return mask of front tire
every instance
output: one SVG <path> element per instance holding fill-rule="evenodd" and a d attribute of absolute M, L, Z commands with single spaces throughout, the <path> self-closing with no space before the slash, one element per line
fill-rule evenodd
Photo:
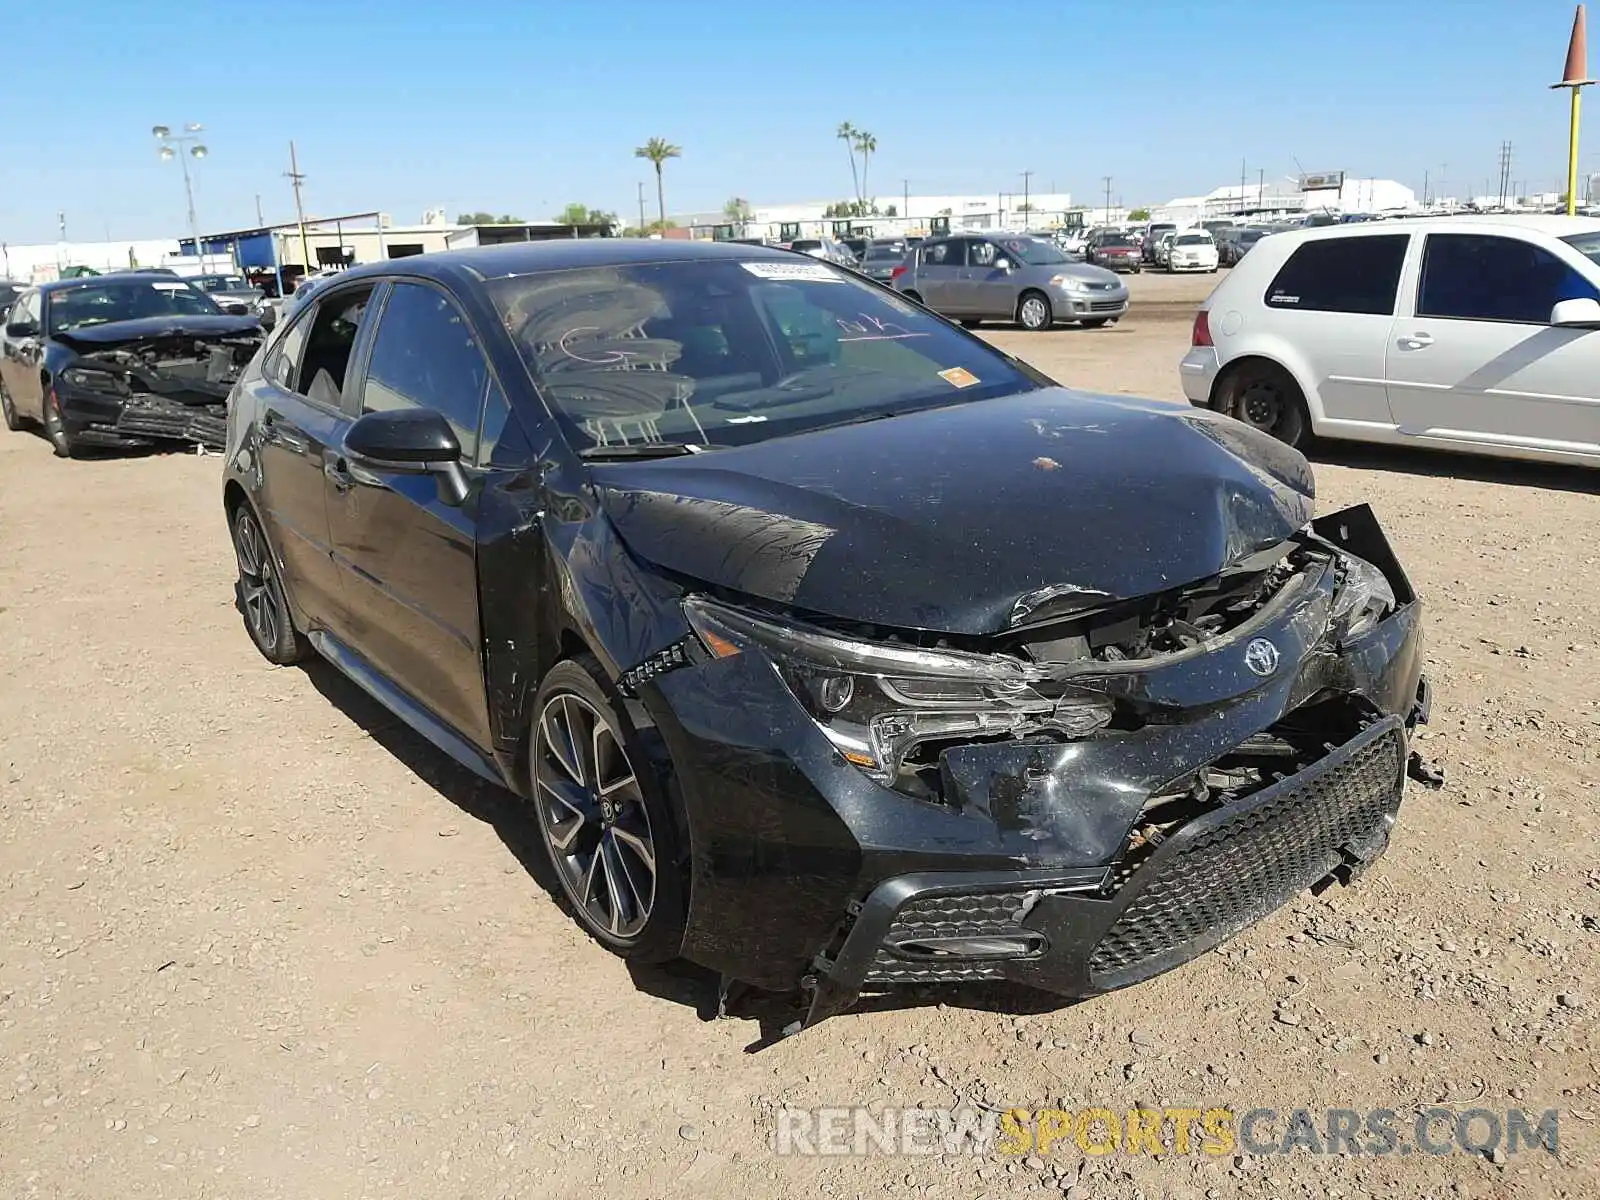
<path fill-rule="evenodd" d="M 76 456 L 78 447 L 75 439 L 67 425 L 60 404 L 59 398 L 52 385 L 46 382 L 44 386 L 43 404 L 44 430 L 58 458 L 71 458 Z"/>
<path fill-rule="evenodd" d="M 558 663 L 545 677 L 535 702 L 533 727 L 529 740 L 529 777 L 542 840 L 570 910 L 587 933 L 611 952 L 632 962 L 666 963 L 680 955 L 687 914 L 687 863 L 679 851 L 676 818 L 619 698 L 596 659 L 586 655 Z"/>
<path fill-rule="evenodd" d="M 1291 375 L 1277 364 L 1265 362 L 1249 362 L 1237 369 L 1227 381 L 1223 409 L 1227 414 L 1300 450 L 1310 443 L 1312 433 L 1311 422 L 1303 393 Z"/>
<path fill-rule="evenodd" d="M 16 410 L 8 389 L 0 379 L 0 417 L 3 417 L 5 428 L 10 431 L 18 431 L 24 428 L 25 423 Z"/>
<path fill-rule="evenodd" d="M 1028 290 L 1019 297 L 1016 315 L 1016 323 L 1022 328 L 1030 332 L 1043 332 L 1050 328 L 1054 321 L 1053 307 L 1048 296 L 1036 290 Z"/>
<path fill-rule="evenodd" d="M 233 535 L 238 571 L 236 603 L 251 639 L 265 658 L 276 665 L 287 666 L 301 661 L 309 652 L 309 645 L 294 627 L 283 584 L 269 545 L 253 511 L 247 503 L 240 503 L 233 517 Z"/>

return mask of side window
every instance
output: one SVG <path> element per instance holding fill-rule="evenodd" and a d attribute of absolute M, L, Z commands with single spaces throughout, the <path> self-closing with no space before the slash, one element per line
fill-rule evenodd
<path fill-rule="evenodd" d="M 455 431 L 465 460 L 475 457 L 480 411 L 490 377 L 487 361 L 466 321 L 454 303 L 441 292 L 420 284 L 396 283 L 383 307 L 361 396 L 362 413 L 413 408 L 430 408 L 444 415 Z"/>
<path fill-rule="evenodd" d="M 480 465 L 496 468 L 513 468 L 525 465 L 532 453 L 522 424 L 511 410 L 508 400 L 496 380 L 490 376 L 478 442 L 478 461 Z"/>
<path fill-rule="evenodd" d="M 300 323 L 307 326 L 303 354 L 298 371 L 294 372 L 292 390 L 316 403 L 329 408 L 339 409 L 350 358 L 368 308 L 375 284 L 351 290 L 342 290 L 322 297 L 314 312 Z"/>
<path fill-rule="evenodd" d="M 968 249 L 968 264 L 977 267 L 992 267 L 998 255 L 997 249 L 992 243 L 985 241 L 968 241 L 967 245 Z"/>
<path fill-rule="evenodd" d="M 263 375 L 267 381 L 285 390 L 291 391 L 295 390 L 296 375 L 306 340 L 306 336 L 312 324 L 313 314 L 307 314 L 292 323 L 277 341 L 263 366 Z"/>
<path fill-rule="evenodd" d="M 1418 316 L 1511 322 L 1546 325 L 1555 304 L 1562 300 L 1583 298 L 1600 299 L 1600 291 L 1575 269 L 1541 247 L 1516 238 L 1471 234 L 1428 234 L 1416 309 Z"/>
<path fill-rule="evenodd" d="M 927 243 L 922 248 L 922 261 L 925 266 L 948 266 L 953 243 L 944 241 Z"/>
<path fill-rule="evenodd" d="M 1265 304 L 1270 308 L 1383 315 L 1393 315 L 1400 276 L 1410 234 L 1340 237 L 1305 242 L 1294 251 L 1266 292 Z"/>
<path fill-rule="evenodd" d="M 17 302 L 14 313 L 8 320 L 13 323 L 31 323 L 36 327 L 40 326 L 42 309 L 41 296 L 39 292 L 31 292 L 26 294 Z"/>

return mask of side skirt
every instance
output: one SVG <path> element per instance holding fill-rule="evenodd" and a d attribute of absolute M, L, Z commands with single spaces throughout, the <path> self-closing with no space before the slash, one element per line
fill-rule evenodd
<path fill-rule="evenodd" d="M 381 674 L 355 651 L 323 630 L 314 630 L 306 636 L 320 655 L 417 733 L 460 765 L 499 787 L 512 786 L 491 759 Z"/>

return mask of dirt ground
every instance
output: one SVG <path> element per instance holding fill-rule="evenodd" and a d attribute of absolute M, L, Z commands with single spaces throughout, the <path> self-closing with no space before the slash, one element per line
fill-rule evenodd
<path fill-rule="evenodd" d="M 59 462 L 41 437 L 0 434 L 0 1196 L 269 1197 L 818 1196 L 1321 1197 L 1575 1197 L 1600 1193 L 1600 1090 L 1594 1015 L 1600 1008 L 1600 866 L 1595 783 L 1600 701 L 1600 528 L 1596 473 L 1354 449 L 1319 452 L 1320 507 L 1373 503 L 1424 599 L 1436 710 L 1423 747 L 1449 774 L 1442 791 L 1411 786 L 1391 852 L 1355 887 L 1299 901 L 1215 953 L 1144 986 L 1073 1007 L 984 990 L 917 993 L 859 1009 L 753 1055 L 754 1021 L 706 1021 L 709 983 L 693 971 L 632 971 L 586 940 L 550 899 L 516 804 L 451 765 L 326 668 L 272 669 L 255 653 L 232 606 L 233 561 L 220 514 L 218 458 L 170 455 Z M 1404 1125 L 1419 1107 L 1560 1109 L 1559 1154 L 1409 1156 L 1085 1155 L 1067 1142 L 1045 1157 L 776 1157 L 768 1143 L 780 1105 L 995 1105 L 1397 1109 Z M 1213 281 L 1144 276 L 1128 319 L 1106 330 L 992 335 L 1067 384 L 1174 398 L 1194 305 Z"/>

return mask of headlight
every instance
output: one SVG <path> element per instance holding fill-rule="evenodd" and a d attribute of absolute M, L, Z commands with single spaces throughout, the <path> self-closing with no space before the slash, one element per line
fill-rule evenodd
<path fill-rule="evenodd" d="M 1065 291 L 1077 294 L 1087 293 L 1088 287 L 1084 281 L 1065 275 L 1056 275 L 1051 277 L 1049 282 Z"/>
<path fill-rule="evenodd" d="M 62 372 L 61 381 L 69 386 L 86 390 L 121 395 L 126 395 L 130 392 L 126 381 L 119 376 L 108 371 L 79 367 L 70 367 Z"/>
<path fill-rule="evenodd" d="M 1391 585 L 1380 569 L 1366 560 L 1349 553 L 1342 553 L 1340 561 L 1341 579 L 1334 597 L 1330 626 L 1340 641 L 1352 640 L 1372 631 L 1396 606 L 1396 599 Z"/>
<path fill-rule="evenodd" d="M 820 730 L 849 762 L 877 781 L 904 789 L 918 768 L 931 765 L 941 743 L 1012 738 L 1033 733 L 1053 733 L 1070 738 L 1086 736 L 1108 725 L 1114 711 L 1109 697 L 1096 693 L 1047 687 L 1048 671 L 1011 657 L 857 641 L 808 627 L 780 623 L 701 597 L 684 600 L 685 616 L 707 649 L 716 657 L 730 657 L 755 648 L 765 653 Z"/>

